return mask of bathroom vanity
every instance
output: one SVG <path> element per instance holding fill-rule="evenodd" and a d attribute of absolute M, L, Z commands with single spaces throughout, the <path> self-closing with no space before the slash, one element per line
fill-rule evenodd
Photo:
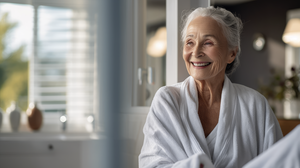
<path fill-rule="evenodd" d="M 95 133 L 38 133 L 34 132 L 28 133 L 29 132 L 23 133 L 20 132 L 16 133 L 0 133 L 0 167 L 3 168 L 59 168 L 87 168 L 99 167 L 100 145 L 101 145 L 99 135 Z"/>

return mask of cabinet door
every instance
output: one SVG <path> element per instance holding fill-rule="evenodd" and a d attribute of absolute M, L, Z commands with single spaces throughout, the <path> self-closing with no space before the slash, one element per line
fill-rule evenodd
<path fill-rule="evenodd" d="M 80 164 L 81 162 L 81 158 L 80 141 L 58 141 L 36 140 L 29 140 L 25 140 L 21 141 L 20 140 L 0 141 L 1 152 L 0 153 L 0 167 L 5 167 L 16 168 L 20 167 L 27 168 L 39 168 L 44 167 L 42 168 L 64 167 L 81 168 Z"/>
<path fill-rule="evenodd" d="M 131 105 L 134 107 L 149 107 L 156 91 L 162 86 L 166 85 L 166 79 L 165 75 L 166 63 L 165 64 L 166 58 L 167 37 L 166 26 L 166 0 L 159 1 L 153 0 L 139 0 L 134 2 L 134 35 L 133 33 L 134 44 L 133 51 L 134 49 L 133 60 L 134 58 L 132 69 L 133 67 L 132 96 L 132 100 Z"/>
<path fill-rule="evenodd" d="M 125 39 L 129 39 L 128 43 L 125 44 L 126 51 L 128 55 L 132 55 L 131 60 L 126 60 L 127 64 L 126 73 L 129 80 L 125 81 L 126 85 L 125 92 L 125 104 L 130 110 L 130 112 L 134 111 L 145 112 L 149 110 L 149 107 L 156 92 L 159 88 L 165 85 L 171 85 L 182 81 L 188 76 L 182 56 L 182 48 L 180 36 L 182 16 L 185 12 L 193 8 L 201 6 L 209 6 L 209 0 L 137 0 L 132 0 L 133 5 L 128 7 L 131 18 L 127 18 L 129 23 L 127 28 L 128 32 Z"/>

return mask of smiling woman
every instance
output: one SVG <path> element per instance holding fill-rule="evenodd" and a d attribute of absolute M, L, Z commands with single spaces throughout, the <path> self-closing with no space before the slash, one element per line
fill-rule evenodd
<path fill-rule="evenodd" d="M 199 80 L 223 80 L 227 64 L 232 63 L 236 56 L 237 51 L 233 49 L 229 49 L 226 39 L 222 32 L 222 29 L 215 20 L 209 17 L 204 17 L 200 16 L 193 20 L 189 25 L 187 29 L 187 36 L 184 41 L 183 57 L 185 61 L 187 69 L 190 75 Z"/>
<path fill-rule="evenodd" d="M 199 118 L 211 118 L 211 122 L 205 123 L 209 120 L 203 119 L 203 128 L 206 136 L 210 135 L 209 134 L 218 123 L 218 112 L 220 108 L 220 97 L 222 90 L 222 84 L 224 80 L 224 76 L 227 64 L 232 63 L 236 56 L 237 51 L 233 49 L 229 49 L 226 39 L 222 32 L 222 29 L 215 20 L 209 17 L 205 17 L 199 16 L 192 21 L 189 25 L 187 29 L 187 36 L 185 40 L 183 52 L 183 57 L 185 61 L 188 73 L 195 79 L 196 85 L 200 95 L 199 98 L 201 101 L 200 105 L 202 110 L 199 110 Z M 206 112 L 212 110 L 208 113 Z"/>
<path fill-rule="evenodd" d="M 153 100 L 144 128 L 144 142 L 139 159 L 140 167 L 188 167 L 195 168 L 204 167 L 208 168 L 217 167 L 241 167 L 261 153 L 269 148 L 283 136 L 277 120 L 266 99 L 259 93 L 247 87 L 232 83 L 226 75 L 230 74 L 235 70 L 239 63 L 238 58 L 240 51 L 240 35 L 242 27 L 241 20 L 228 11 L 222 8 L 206 7 L 208 8 L 198 8 L 191 12 L 186 19 L 182 32 L 183 48 L 183 58 L 190 77 L 180 83 L 160 88 L 157 92 Z"/>
<path fill-rule="evenodd" d="M 197 9 L 185 18 L 184 26 L 181 33 L 181 37 L 184 44 L 187 36 L 187 30 L 193 20 L 200 16 L 205 17 L 209 17 L 208 20 L 212 19 L 215 21 L 211 21 L 211 25 L 206 27 L 206 31 L 211 30 L 219 29 L 219 38 L 223 36 L 225 36 L 227 45 L 228 48 L 233 50 L 236 51 L 235 58 L 233 62 L 227 65 L 226 70 L 226 74 L 232 74 L 239 64 L 239 56 L 241 52 L 240 43 L 240 35 L 243 26 L 241 20 L 233 15 L 232 13 L 228 13 L 223 10 L 226 10 L 221 8 L 217 11 L 207 11 L 199 9 Z M 204 36 L 211 36 L 215 38 L 217 37 L 212 34 L 208 34 Z M 211 13 L 213 12 L 217 12 L 215 14 Z M 231 18 L 237 18 L 235 19 L 229 19 Z"/>

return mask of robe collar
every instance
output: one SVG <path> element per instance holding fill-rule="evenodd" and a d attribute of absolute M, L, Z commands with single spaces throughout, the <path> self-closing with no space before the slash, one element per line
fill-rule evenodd
<path fill-rule="evenodd" d="M 221 98 L 220 111 L 218 122 L 216 142 L 214 154 L 210 154 L 206 139 L 202 125 L 198 115 L 198 107 L 199 107 L 197 90 L 194 78 L 190 76 L 182 83 L 180 91 L 182 101 L 180 106 L 181 116 L 183 120 L 184 127 L 186 128 L 187 133 L 190 138 L 190 142 L 193 153 L 204 153 L 211 158 L 215 158 L 215 165 L 218 165 L 223 159 L 227 152 L 229 147 L 232 142 L 233 131 L 234 125 L 234 121 L 236 110 L 236 105 L 237 97 L 236 92 L 231 82 L 225 74 L 224 82 L 222 90 Z"/>

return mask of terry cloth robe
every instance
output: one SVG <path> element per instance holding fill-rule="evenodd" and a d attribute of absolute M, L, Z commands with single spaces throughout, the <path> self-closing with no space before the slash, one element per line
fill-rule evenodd
<path fill-rule="evenodd" d="M 162 87 L 157 92 L 154 98 L 143 129 L 144 135 L 144 143 L 139 158 L 139 168 L 145 168 L 162 167 L 167 168 L 171 167 L 176 168 L 197 168 L 201 167 L 206 168 L 210 168 L 214 167 L 218 168 L 235 167 L 240 168 L 252 159 L 270 147 L 282 137 L 282 132 L 277 120 L 266 99 L 260 94 L 252 89 L 236 84 L 232 84 L 230 80 L 225 76 L 221 97 L 220 111 L 218 123 L 214 131 L 216 131 L 215 143 L 213 153 L 210 152 L 198 113 L 198 97 L 196 85 L 194 79 L 190 76 L 184 81 L 175 85 Z"/>
<path fill-rule="evenodd" d="M 266 151 L 245 165 L 244 168 L 299 168 L 300 166 L 300 142 L 299 138 L 300 132 L 300 125 L 296 126 L 292 131 L 279 141 Z"/>

